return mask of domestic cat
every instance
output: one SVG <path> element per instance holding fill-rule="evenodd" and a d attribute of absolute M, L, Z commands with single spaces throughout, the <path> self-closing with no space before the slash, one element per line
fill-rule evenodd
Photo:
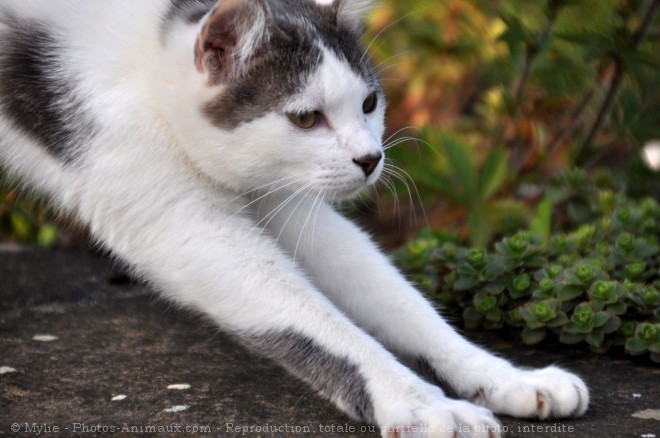
<path fill-rule="evenodd" d="M 0 4 L 0 163 L 7 172 L 85 224 L 95 239 L 173 302 L 202 313 L 251 348 L 279 362 L 354 419 L 382 427 L 383 436 L 480 437 L 499 436 L 495 413 L 542 419 L 584 414 L 590 397 L 581 378 L 555 367 L 524 371 L 466 341 L 452 329 L 394 267 L 361 230 L 333 210 L 332 202 L 355 196 L 377 180 L 384 167 L 382 140 L 386 102 L 380 82 L 360 42 L 362 17 L 371 5 L 363 0 L 4 0 Z M 397 356 L 418 363 L 467 401 L 454 400 L 401 363 Z"/>

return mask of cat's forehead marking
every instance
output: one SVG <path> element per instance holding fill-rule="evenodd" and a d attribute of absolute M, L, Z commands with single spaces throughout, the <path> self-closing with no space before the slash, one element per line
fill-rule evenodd
<path fill-rule="evenodd" d="M 268 0 L 276 26 L 283 32 L 275 32 L 263 46 L 257 49 L 245 74 L 225 86 L 219 96 L 205 105 L 203 111 L 213 124 L 224 129 L 233 129 L 242 124 L 256 119 L 274 111 L 282 111 L 285 104 L 291 97 L 302 92 L 312 74 L 318 70 L 322 63 L 324 56 L 322 48 L 326 48 L 346 66 L 365 81 L 370 88 L 380 88 L 379 81 L 360 43 L 360 36 L 338 25 L 336 18 L 336 8 L 332 5 L 322 5 L 313 0 Z M 341 85 L 341 78 L 337 78 L 337 85 Z"/>

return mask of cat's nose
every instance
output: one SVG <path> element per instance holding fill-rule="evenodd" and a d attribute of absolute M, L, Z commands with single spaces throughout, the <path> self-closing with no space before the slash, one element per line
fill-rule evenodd
<path fill-rule="evenodd" d="M 357 159 L 353 159 L 353 162 L 361 168 L 365 174 L 366 177 L 368 177 L 373 173 L 383 157 L 382 153 L 376 153 L 378 154 L 373 154 L 362 157 Z"/>

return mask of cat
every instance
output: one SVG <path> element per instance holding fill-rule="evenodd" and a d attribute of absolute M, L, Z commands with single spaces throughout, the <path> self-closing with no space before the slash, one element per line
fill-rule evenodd
<path fill-rule="evenodd" d="M 555 366 L 536 370 L 522 370 L 463 339 L 403 277 L 363 231 L 332 209 L 334 202 L 352 198 L 377 181 L 385 166 L 382 142 L 386 101 L 378 76 L 361 43 L 363 15 L 371 8 L 367 0 L 3 0 L 0 4 L 0 161 L 4 171 L 81 221 L 95 239 L 173 303 L 199 311 L 250 348 L 280 363 L 353 419 L 382 427 L 383 436 L 501 436 L 494 413 L 538 419 L 580 416 L 588 409 L 589 391 L 580 378 Z M 439 387 L 410 370 L 399 357 L 418 364 L 468 402 L 448 398 Z"/>

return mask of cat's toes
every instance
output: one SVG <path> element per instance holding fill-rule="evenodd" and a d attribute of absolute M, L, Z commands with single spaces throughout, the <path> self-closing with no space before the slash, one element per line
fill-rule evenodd
<path fill-rule="evenodd" d="M 557 367 L 547 367 L 547 368 L 529 371 L 519 370 L 513 378 L 504 382 L 500 382 L 490 390 L 479 390 L 474 399 L 475 403 L 485 405 L 497 413 L 505 414 L 523 418 L 536 418 L 543 419 L 581 416 L 587 410 L 589 399 L 589 393 L 585 384 L 580 378 Z"/>
<path fill-rule="evenodd" d="M 467 402 L 446 399 L 431 405 L 425 406 L 400 406 L 393 415 L 394 421 L 390 422 L 388 426 L 382 428 L 382 436 L 388 438 L 499 438 L 501 428 L 490 410 Z"/>

